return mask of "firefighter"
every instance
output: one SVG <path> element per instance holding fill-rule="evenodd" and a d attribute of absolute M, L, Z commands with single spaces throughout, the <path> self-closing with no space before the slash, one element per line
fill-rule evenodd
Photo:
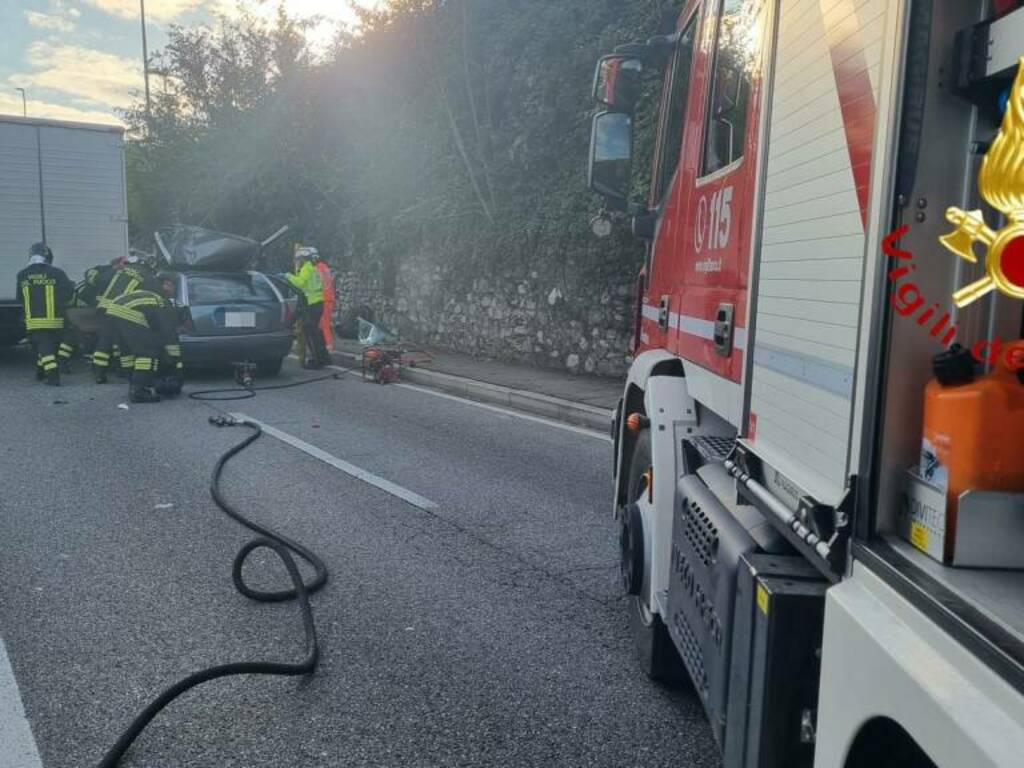
<path fill-rule="evenodd" d="M 305 305 L 302 310 L 302 319 L 306 337 L 306 344 L 300 350 L 304 368 L 320 369 L 331 362 L 320 327 L 324 304 L 324 291 L 320 274 L 312 262 L 314 249 L 297 245 L 294 260 L 294 272 L 285 276 L 289 283 L 302 292 L 305 298 Z"/>
<path fill-rule="evenodd" d="M 29 251 L 29 266 L 17 274 L 17 295 L 22 303 L 28 339 L 36 357 L 36 380 L 45 380 L 47 385 L 60 386 L 60 374 L 58 356 L 64 330 L 65 308 L 72 298 L 74 286 L 63 271 L 52 266 L 53 253 L 43 241 L 32 245 Z"/>
<path fill-rule="evenodd" d="M 69 306 L 82 309 L 96 308 L 100 291 L 104 290 L 113 276 L 113 272 L 123 264 L 123 259 L 119 257 L 106 264 L 97 265 L 86 270 L 83 280 L 75 286 L 72 300 Z M 82 331 L 73 327 L 71 323 L 66 322 L 64 335 L 59 353 L 62 372 L 70 372 L 70 361 L 75 351 L 81 351 L 91 364 L 93 350 L 96 342 L 96 334 Z"/>
<path fill-rule="evenodd" d="M 80 306 L 87 307 L 98 307 L 101 292 L 105 291 L 110 284 L 115 272 L 123 266 L 124 262 L 122 257 L 111 259 L 110 263 L 97 265 L 86 270 L 83 281 L 76 287 L 76 297 Z"/>
<path fill-rule="evenodd" d="M 73 330 L 65 317 L 64 322 L 64 328 L 61 333 L 60 340 L 57 353 L 59 368 L 62 373 L 71 373 L 71 360 L 75 351 Z M 52 250 L 47 247 L 44 256 L 47 265 L 52 265 L 53 259 L 53 255 Z M 72 288 L 72 297 L 65 303 L 65 307 L 74 305 L 74 288 Z"/>
<path fill-rule="evenodd" d="M 129 399 L 135 403 L 160 402 L 161 394 L 179 394 L 183 380 L 183 368 L 178 338 L 176 313 L 167 311 L 173 307 L 169 299 L 173 294 L 173 285 L 168 281 L 160 281 L 155 278 L 147 278 L 139 289 L 121 295 L 106 305 L 105 314 L 118 342 L 134 362 L 130 376 Z"/>
<path fill-rule="evenodd" d="M 96 382 L 100 384 L 106 383 L 108 373 L 117 344 L 116 325 L 106 318 L 107 310 L 111 303 L 126 294 L 137 290 L 148 280 L 152 279 L 153 273 L 149 266 L 139 260 L 137 256 L 132 255 L 124 259 L 120 266 L 115 266 L 107 283 L 97 295 L 96 301 L 99 312 L 99 333 L 93 353 L 93 366 Z M 130 354 L 122 354 L 120 356 L 120 368 L 122 373 L 130 375 L 135 366 Z"/>
<path fill-rule="evenodd" d="M 315 248 L 311 248 L 313 262 L 321 278 L 324 298 L 322 318 L 319 325 L 324 339 L 326 349 L 330 352 L 334 350 L 333 321 L 336 295 L 333 272 L 327 262 L 323 259 Z"/>

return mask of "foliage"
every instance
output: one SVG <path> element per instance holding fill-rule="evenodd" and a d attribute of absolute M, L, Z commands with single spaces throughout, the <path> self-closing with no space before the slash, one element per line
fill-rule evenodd
<path fill-rule="evenodd" d="M 127 114 L 134 136 L 127 159 L 132 237 L 143 244 L 155 227 L 179 221 L 261 237 L 285 223 L 302 239 L 314 243 L 341 265 L 393 275 L 400 261 L 412 252 L 430 252 L 455 275 L 473 276 L 514 266 L 585 272 L 612 281 L 628 280 L 641 256 L 641 248 L 623 233 L 601 242 L 590 234 L 586 221 L 600 206 L 585 184 L 593 66 L 598 56 L 616 45 L 672 28 L 672 0 L 387 0 L 378 11 L 362 10 L 358 35 L 342 31 L 328 51 L 311 52 L 301 24 L 280 11 L 272 26 L 247 17 L 215 27 L 171 28 L 168 44 L 159 56 L 151 117 L 140 102 Z M 650 125 L 640 126 L 640 158 L 649 158 Z"/>

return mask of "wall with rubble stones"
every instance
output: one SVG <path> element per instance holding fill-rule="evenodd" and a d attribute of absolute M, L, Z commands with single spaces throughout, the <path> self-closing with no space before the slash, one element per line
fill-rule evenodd
<path fill-rule="evenodd" d="M 624 376 L 632 359 L 628 353 L 632 330 L 632 288 L 627 280 L 607 280 L 577 272 L 569 261 L 556 273 L 524 268 L 511 268 L 468 281 L 422 259 L 407 258 L 388 287 L 379 278 L 348 271 L 338 275 L 338 298 L 341 309 L 364 304 L 373 308 L 379 321 L 408 340 L 483 358 L 525 363 L 574 373 L 613 376 Z"/>

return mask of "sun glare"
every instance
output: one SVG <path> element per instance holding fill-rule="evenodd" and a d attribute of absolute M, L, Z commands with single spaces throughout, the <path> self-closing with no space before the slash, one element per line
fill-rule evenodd
<path fill-rule="evenodd" d="M 352 7 L 359 5 L 366 7 L 371 7 L 377 3 L 366 0 L 284 0 L 284 6 L 289 13 L 298 17 L 307 18 L 313 16 L 321 16 L 327 19 L 349 23 L 355 22 L 356 16 Z"/>

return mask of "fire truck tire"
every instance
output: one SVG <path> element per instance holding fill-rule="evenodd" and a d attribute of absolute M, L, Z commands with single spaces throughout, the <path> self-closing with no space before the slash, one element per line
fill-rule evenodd
<path fill-rule="evenodd" d="M 651 679 L 660 683 L 675 685 L 684 683 L 687 679 L 685 669 L 665 626 L 660 617 L 651 613 L 639 597 L 629 597 L 627 602 L 630 613 L 629 621 L 637 652 L 638 662 L 643 672 Z"/>
<path fill-rule="evenodd" d="M 647 489 L 648 472 L 652 467 L 652 456 L 649 432 L 644 431 L 639 437 L 630 458 L 627 489 L 629 502 L 619 513 L 623 584 L 626 589 L 629 622 L 641 669 L 651 679 L 664 683 L 680 683 L 686 680 L 685 669 L 661 618 L 652 612 L 642 597 L 640 585 L 634 585 L 638 569 L 642 581 L 643 565 L 643 541 L 642 518 L 635 502 Z M 636 562 L 635 542 L 639 542 L 641 563 Z"/>

